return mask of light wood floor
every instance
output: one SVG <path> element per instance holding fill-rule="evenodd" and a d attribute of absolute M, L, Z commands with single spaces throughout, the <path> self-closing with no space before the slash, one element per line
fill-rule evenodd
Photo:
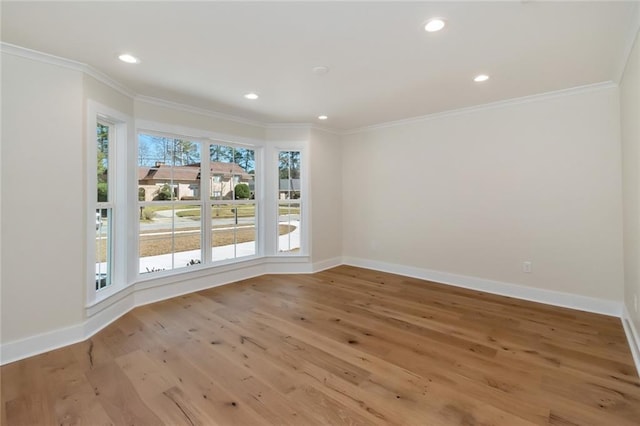
<path fill-rule="evenodd" d="M 353 267 L 344 266 L 312 275 L 277 275 L 265 276 L 135 309 L 88 341 L 2 367 L 2 425 L 52 424 L 116 425 L 249 425 L 272 424 L 313 425 L 364 424 L 397 425 L 510 425 L 539 424 L 623 426 L 640 424 L 640 384 L 619 319 L 511 299 Z"/>

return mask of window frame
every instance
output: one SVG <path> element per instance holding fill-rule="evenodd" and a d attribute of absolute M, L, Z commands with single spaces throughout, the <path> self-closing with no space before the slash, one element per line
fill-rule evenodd
<path fill-rule="evenodd" d="M 271 198 L 275 200 L 273 208 L 271 209 L 272 213 L 269 218 L 272 230 L 270 233 L 275 235 L 270 244 L 273 255 L 281 259 L 292 258 L 305 258 L 311 255 L 309 234 L 310 216 L 310 192 L 309 177 L 310 175 L 308 142 L 292 142 L 290 143 L 279 143 L 272 147 L 269 166 L 272 179 L 272 188 Z M 279 251 L 279 211 L 281 203 L 279 196 L 280 189 L 279 166 L 280 153 L 293 151 L 300 152 L 300 186 L 301 196 L 296 201 L 300 206 L 300 247 L 298 252 L 284 251 Z"/>
<path fill-rule="evenodd" d="M 127 239 L 127 231 L 129 224 L 129 215 L 127 211 L 128 186 L 127 182 L 129 158 L 127 148 L 133 121 L 131 117 L 119 111 L 90 99 L 87 101 L 86 158 L 86 204 L 87 208 L 86 221 L 87 244 L 86 251 L 86 292 L 85 297 L 87 308 L 94 305 L 127 287 L 130 283 L 128 254 L 130 249 Z M 96 289 L 95 275 L 96 263 L 96 210 L 102 208 L 111 209 L 111 222 L 110 237 L 111 261 L 109 267 L 111 274 L 111 284 L 101 289 Z M 97 159 L 96 130 L 99 123 L 108 125 L 109 129 L 108 202 L 97 202 Z"/>
<path fill-rule="evenodd" d="M 263 156 L 264 142 L 259 140 L 222 135 L 215 133 L 142 120 L 136 121 L 135 137 L 135 152 L 133 156 L 136 172 L 131 185 L 136 188 L 137 195 L 138 179 L 137 175 L 139 138 L 141 134 L 192 141 L 200 144 L 200 200 L 176 200 L 172 203 L 190 205 L 199 204 L 202 212 L 200 221 L 201 243 L 201 263 L 182 268 L 160 271 L 156 271 L 152 273 L 140 272 L 140 220 L 135 220 L 134 230 L 135 240 L 132 261 L 136 282 L 143 282 L 165 277 L 177 275 L 199 270 L 218 267 L 253 260 L 264 257 L 264 232 L 262 184 Z M 216 261 L 212 261 L 212 251 L 211 242 L 212 234 L 210 222 L 205 219 L 211 217 L 212 206 L 215 200 L 210 200 L 210 160 L 209 149 L 210 145 L 223 145 L 236 148 L 252 149 L 255 153 L 255 179 L 254 200 L 233 200 L 235 204 L 255 204 L 255 224 L 256 230 L 255 251 L 254 255 Z M 136 194 L 135 210 L 139 218 L 139 208 L 142 203 L 138 200 Z M 143 202 L 152 205 L 162 202 Z M 227 205 L 229 200 L 223 200 Z"/>
<path fill-rule="evenodd" d="M 150 278 L 169 276 L 201 268 L 204 263 L 192 265 L 189 269 L 181 268 L 175 269 L 175 257 L 172 257 L 172 268 L 168 270 L 164 270 L 149 272 L 140 272 L 140 234 L 141 230 L 139 216 L 140 218 L 140 207 L 169 204 L 174 206 L 199 204 L 202 212 L 204 209 L 204 202 L 202 198 L 203 188 L 202 184 L 203 180 L 202 175 L 200 181 L 200 193 L 201 195 L 199 200 L 182 200 L 176 199 L 160 201 L 141 201 L 136 198 L 135 207 L 136 214 L 135 227 L 135 246 L 133 258 L 133 265 L 136 281 L 144 281 Z M 201 176 L 203 168 L 202 147 L 204 143 L 200 138 L 153 130 L 137 128 L 135 134 L 135 153 L 133 157 L 136 171 L 134 179 L 132 181 L 132 187 L 136 187 L 136 194 L 139 186 L 138 171 L 139 140 L 141 134 L 157 137 L 182 140 L 186 140 L 190 142 L 198 143 L 200 145 Z M 200 243 L 201 257 L 204 240 L 201 227 Z M 172 225 L 172 235 L 175 235 L 175 229 Z M 173 189 L 175 184 L 171 183 Z"/>
<path fill-rule="evenodd" d="M 95 291 L 100 292 L 104 291 L 113 284 L 115 267 L 114 269 L 115 251 L 113 226 L 117 217 L 114 210 L 115 202 L 114 202 L 117 191 L 115 187 L 115 178 L 114 174 L 109 172 L 111 165 L 117 166 L 117 163 L 112 163 L 115 156 L 115 148 L 114 144 L 117 137 L 115 123 L 107 118 L 98 115 L 96 122 L 96 130 L 98 125 L 104 126 L 108 128 L 107 169 L 107 201 L 101 201 L 96 199 L 95 205 L 97 210 L 104 210 L 111 211 L 107 213 L 108 229 L 106 236 L 106 260 L 107 266 L 106 270 L 107 278 L 107 282 L 103 288 L 96 288 Z M 98 166 L 97 158 L 98 150 L 96 146 L 96 167 L 91 169 L 95 172 Z M 96 212 L 96 231 L 100 230 L 102 225 L 97 226 L 98 214 Z M 99 183 L 96 176 L 96 196 Z M 99 222 L 103 221 L 101 213 Z M 94 261 L 96 253 L 94 253 Z"/>
<path fill-rule="evenodd" d="M 254 151 L 254 198 L 245 200 L 236 200 L 234 196 L 231 200 L 221 200 L 209 199 L 207 205 L 209 210 L 204 213 L 210 218 L 214 205 L 223 205 L 228 204 L 236 206 L 254 204 L 254 212 L 255 244 L 254 254 L 249 256 L 237 257 L 237 243 L 234 243 L 234 258 L 213 261 L 213 252 L 212 241 L 213 235 L 210 222 L 208 222 L 206 251 L 206 255 L 210 266 L 214 266 L 226 265 L 253 259 L 264 257 L 264 246 L 262 243 L 262 229 L 264 221 L 260 212 L 262 207 L 261 194 L 259 188 L 261 185 L 261 175 L 259 175 L 263 167 L 261 153 L 262 147 L 251 146 L 214 139 L 208 141 L 207 145 L 203 150 L 207 155 L 207 173 L 210 173 L 210 168 L 211 160 L 209 154 L 211 145 L 223 145 L 230 148 L 237 149 L 250 149 Z M 239 176 L 232 174 L 230 181 L 233 180 L 232 191 L 235 191 L 235 186 L 240 183 Z M 208 174 L 207 185 L 211 182 L 210 177 L 215 175 Z M 207 194 L 212 193 L 212 188 L 207 188 Z"/>

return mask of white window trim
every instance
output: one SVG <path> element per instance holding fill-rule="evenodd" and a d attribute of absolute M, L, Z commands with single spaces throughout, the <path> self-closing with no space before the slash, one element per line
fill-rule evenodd
<path fill-rule="evenodd" d="M 296 264 L 308 260 L 311 253 L 310 227 L 311 221 L 310 158 L 309 141 L 274 142 L 261 139 L 243 137 L 147 120 L 135 120 L 122 112 L 88 99 L 87 104 L 87 165 L 96 158 L 95 134 L 98 117 L 103 117 L 116 125 L 116 197 L 114 201 L 118 217 L 114 227 L 114 241 L 116 245 L 115 272 L 111 287 L 95 292 L 95 240 L 89 237 L 95 238 L 95 211 L 93 207 L 87 209 L 86 224 L 88 246 L 86 268 L 87 285 L 86 290 L 87 312 L 109 306 L 136 289 L 133 285 L 138 283 L 148 290 L 166 282 L 185 279 L 180 277 L 204 276 L 244 265 L 269 265 L 274 262 Z M 138 133 L 192 140 L 204 144 L 217 144 L 254 149 L 256 166 L 255 201 L 258 205 L 256 212 L 256 255 L 182 268 L 150 274 L 139 274 L 138 239 L 130 236 L 139 234 L 139 221 L 137 185 Z M 278 227 L 277 223 L 279 182 L 277 168 L 279 151 L 301 151 L 301 166 L 302 212 L 301 247 L 298 253 L 277 253 Z M 95 199 L 97 181 L 94 169 L 87 166 L 85 175 L 87 180 L 87 206 L 91 206 L 90 201 Z M 201 158 L 202 162 L 208 161 L 208 155 Z"/>
<path fill-rule="evenodd" d="M 127 231 L 130 226 L 130 219 L 131 215 L 127 208 L 129 195 L 127 172 L 130 161 L 130 154 L 127 150 L 133 128 L 133 118 L 121 112 L 92 100 L 87 100 L 87 117 L 86 140 L 87 153 L 85 174 L 87 183 L 86 188 L 86 239 L 87 243 L 85 276 L 86 282 L 86 306 L 91 306 L 105 299 L 118 292 L 132 283 L 128 273 L 130 266 L 130 244 L 127 237 Z M 105 122 L 111 124 L 114 132 L 113 138 L 110 138 L 109 203 L 112 209 L 112 243 L 113 251 L 111 285 L 99 290 L 95 290 L 95 213 L 97 206 L 96 195 L 97 191 L 96 160 L 97 155 L 96 138 L 96 130 L 98 122 Z"/>
<path fill-rule="evenodd" d="M 201 217 L 211 217 L 211 200 L 202 200 L 202 194 L 209 194 L 209 166 L 208 145 L 213 144 L 220 144 L 240 148 L 250 148 L 255 150 L 256 177 L 254 202 L 259 206 L 256 210 L 256 253 L 252 256 L 216 261 L 211 261 L 211 248 L 208 243 L 211 238 L 211 230 L 209 226 L 202 228 L 201 234 L 205 243 L 202 252 L 202 263 L 188 268 L 181 268 L 164 271 L 158 271 L 151 274 L 139 272 L 139 240 L 140 228 L 139 219 L 134 221 L 135 246 L 132 251 L 132 272 L 135 276 L 135 282 L 149 281 L 154 279 L 167 277 L 205 269 L 210 269 L 265 257 L 264 231 L 264 202 L 265 198 L 262 192 L 264 175 L 263 151 L 266 142 L 256 139 L 239 137 L 192 128 L 145 120 L 136 120 L 135 137 L 134 152 L 132 161 L 137 169 L 137 156 L 139 135 L 144 134 L 179 139 L 186 139 L 201 144 L 201 200 L 203 212 Z M 133 178 L 132 188 L 137 187 L 137 171 Z M 137 212 L 138 203 L 136 190 L 136 209 L 129 209 Z"/>
<path fill-rule="evenodd" d="M 310 240 L 309 236 L 310 222 L 310 188 L 309 181 L 310 171 L 308 142 L 302 141 L 296 142 L 282 142 L 271 147 L 269 154 L 269 171 L 270 181 L 267 183 L 271 189 L 269 196 L 272 201 L 276 204 L 270 209 L 272 213 L 264 220 L 269 220 L 270 225 L 274 230 L 268 234 L 272 236 L 269 242 L 269 255 L 275 256 L 279 258 L 297 258 L 310 256 Z M 290 252 L 279 252 L 278 247 L 279 229 L 278 231 L 279 201 L 279 176 L 278 171 L 279 153 L 285 151 L 299 151 L 301 156 L 301 172 L 300 176 L 301 184 L 301 196 L 299 200 L 301 207 L 301 239 L 300 250 L 294 253 Z"/>

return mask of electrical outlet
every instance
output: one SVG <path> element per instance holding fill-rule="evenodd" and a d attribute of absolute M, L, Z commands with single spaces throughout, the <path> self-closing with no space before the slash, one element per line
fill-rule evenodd
<path fill-rule="evenodd" d="M 531 273 L 532 271 L 532 262 L 530 261 L 525 261 L 524 263 L 523 261 L 522 269 L 524 273 Z"/>

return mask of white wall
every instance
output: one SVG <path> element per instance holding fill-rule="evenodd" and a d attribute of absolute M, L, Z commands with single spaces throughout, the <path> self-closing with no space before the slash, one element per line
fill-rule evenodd
<path fill-rule="evenodd" d="M 227 120 L 208 115 L 204 111 L 199 112 L 195 108 L 191 111 L 178 108 L 173 108 L 169 102 L 164 105 L 155 104 L 142 100 L 135 99 L 135 115 L 136 119 L 153 121 L 165 124 L 197 129 L 240 137 L 259 139 L 265 138 L 265 131 L 264 127 Z"/>
<path fill-rule="evenodd" d="M 312 129 L 310 140 L 311 194 L 312 222 L 311 237 L 312 247 L 311 251 L 313 264 L 342 256 L 342 193 L 343 189 L 342 168 L 342 144 L 339 136 L 317 129 Z"/>
<path fill-rule="evenodd" d="M 640 313 L 634 308 L 634 298 L 640 299 L 640 35 L 637 35 L 634 46 L 628 61 L 620 87 L 621 119 L 621 132 L 623 159 L 624 226 L 624 240 L 625 264 L 624 273 L 625 277 L 624 297 L 625 303 L 637 330 L 640 330 Z"/>
<path fill-rule="evenodd" d="M 2 341 L 6 342 L 73 325 L 83 320 L 84 282 L 83 270 L 85 241 L 83 235 L 84 212 L 83 171 L 84 153 L 82 143 L 84 130 L 82 102 L 82 72 L 2 53 L 2 235 Z"/>
<path fill-rule="evenodd" d="M 134 103 L 132 97 L 123 94 L 115 90 L 111 87 L 89 75 L 85 74 L 84 73 L 83 78 L 84 88 L 83 86 L 85 100 L 92 100 L 106 106 L 118 111 L 123 114 L 133 117 L 134 113 Z"/>
<path fill-rule="evenodd" d="M 354 258 L 443 272 L 616 301 L 622 300 L 621 176 L 617 89 L 605 86 L 597 89 L 558 96 L 538 97 L 532 100 L 436 117 L 415 122 L 361 132 L 344 137 L 343 164 L 343 196 L 343 253 L 346 258 Z M 533 262 L 533 273 L 525 274 L 522 270 L 523 261 Z"/>

